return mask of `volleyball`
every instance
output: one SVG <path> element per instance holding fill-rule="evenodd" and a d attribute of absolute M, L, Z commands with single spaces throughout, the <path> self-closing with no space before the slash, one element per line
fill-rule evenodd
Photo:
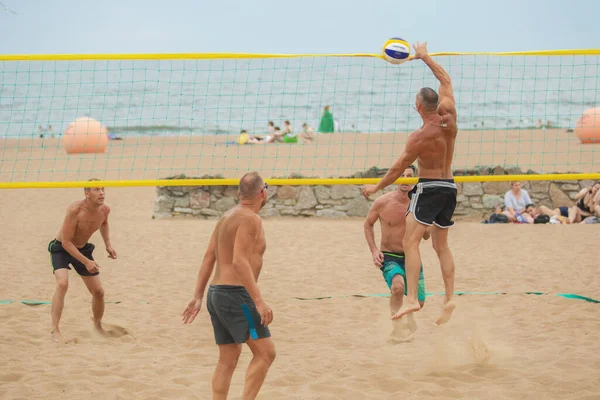
<path fill-rule="evenodd" d="M 383 55 L 386 60 L 391 63 L 396 65 L 401 64 L 407 61 L 409 57 L 410 53 L 410 46 L 408 42 L 401 38 L 394 37 L 386 41 L 383 47 Z"/>

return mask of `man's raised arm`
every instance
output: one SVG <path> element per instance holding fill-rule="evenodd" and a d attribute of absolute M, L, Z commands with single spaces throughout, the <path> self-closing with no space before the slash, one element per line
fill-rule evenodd
<path fill-rule="evenodd" d="M 429 67 L 436 78 L 440 82 L 440 87 L 438 91 L 439 99 L 439 107 L 440 111 L 450 112 L 451 113 L 456 114 L 455 103 L 451 79 L 449 75 L 442 66 L 435 61 L 428 53 L 427 48 L 427 42 L 422 43 L 418 42 L 413 46 L 415 50 L 415 55 L 414 59 L 420 59 Z"/>

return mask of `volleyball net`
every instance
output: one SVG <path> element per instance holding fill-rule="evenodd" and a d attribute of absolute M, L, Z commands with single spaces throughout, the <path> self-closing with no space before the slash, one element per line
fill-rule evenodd
<path fill-rule="evenodd" d="M 421 126 L 421 118 L 414 109 L 416 92 L 424 85 L 437 89 L 439 84 L 427 66 L 420 60 L 392 66 L 376 54 L 97 54 L 88 55 L 0 55 L 0 188 L 111 186 L 236 185 L 243 172 L 258 171 L 269 181 L 278 184 L 373 184 L 377 179 L 363 172 L 389 168 L 401 153 L 410 133 Z M 457 105 L 459 130 L 453 166 L 457 181 L 600 179 L 600 110 L 596 120 L 592 111 L 600 105 L 598 79 L 600 68 L 600 49 L 497 53 L 432 53 L 452 78 Z M 509 175 L 493 175 L 496 167 L 513 172 Z M 100 182 L 86 182 L 91 178 L 100 178 Z"/>

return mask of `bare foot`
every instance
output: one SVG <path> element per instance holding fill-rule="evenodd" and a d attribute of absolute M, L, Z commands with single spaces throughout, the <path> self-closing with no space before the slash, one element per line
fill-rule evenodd
<path fill-rule="evenodd" d="M 108 336 L 107 332 L 103 329 L 101 322 L 102 321 L 96 321 L 92 319 L 92 320 L 94 324 L 94 328 L 96 332 L 102 336 Z"/>
<path fill-rule="evenodd" d="M 451 318 L 453 312 L 456 307 L 456 304 L 452 301 L 450 301 L 443 305 L 441 316 L 436 320 L 436 324 L 439 325 L 443 324 L 449 321 Z"/>
<path fill-rule="evenodd" d="M 413 303 L 408 301 L 406 301 L 396 314 L 391 317 L 394 321 L 394 319 L 398 319 L 407 314 L 418 311 L 421 309 L 420 305 L 417 301 Z"/>
<path fill-rule="evenodd" d="M 51 337 L 54 342 L 59 343 L 64 343 L 64 340 L 59 330 L 57 329 L 53 329 L 51 332 Z"/>

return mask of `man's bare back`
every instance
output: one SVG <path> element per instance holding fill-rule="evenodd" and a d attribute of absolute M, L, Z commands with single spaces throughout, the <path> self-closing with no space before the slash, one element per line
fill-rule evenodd
<path fill-rule="evenodd" d="M 234 248 L 237 230 L 243 224 L 249 224 L 259 227 L 259 234 L 255 243 L 249 244 L 250 248 L 249 260 L 255 282 L 257 282 L 263 265 L 263 256 L 266 250 L 266 244 L 264 232 L 260 219 L 255 213 L 243 208 L 234 208 L 225 214 L 220 220 L 215 228 L 215 238 L 216 236 L 215 248 L 216 264 L 214 277 L 211 283 L 213 285 L 242 285 L 242 282 L 233 264 Z"/>
<path fill-rule="evenodd" d="M 83 247 L 94 233 L 99 229 L 106 220 L 110 212 L 110 207 L 104 204 L 94 209 L 88 207 L 85 199 L 71 204 L 67 210 L 66 218 L 74 221 L 76 225 L 71 239 L 69 240 L 78 248 Z M 64 240 L 63 235 L 63 231 L 65 227 L 65 223 L 63 223 L 60 228 L 56 236 L 56 239 L 62 242 Z"/>
<path fill-rule="evenodd" d="M 207 306 L 213 328 L 215 342 L 219 349 L 219 360 L 214 373 L 212 382 L 213 398 L 227 398 L 232 376 L 244 343 L 249 346 L 253 354 L 253 360 L 249 363 L 242 399 L 254 399 L 262 386 L 265 377 L 275 358 L 275 349 L 268 326 L 273 321 L 273 312 L 263 299 L 257 283 L 263 264 L 263 255 L 266 250 L 266 241 L 261 219 L 258 213 L 268 200 L 268 186 L 256 171 L 244 175 L 240 180 L 238 195 L 240 200 L 239 204 L 226 213 L 218 222 L 213 232 L 199 271 L 193 297 L 182 314 L 184 323 L 192 323 L 200 311 L 205 290 L 213 271 L 215 273 L 207 292 Z"/>
<path fill-rule="evenodd" d="M 420 177 L 430 179 L 449 179 L 453 178 L 452 169 L 451 167 L 454 154 L 455 140 L 457 135 L 456 112 L 447 112 L 443 109 L 431 115 L 421 128 L 410 135 L 409 140 L 413 142 L 414 147 L 414 151 L 418 153 L 417 159 Z"/>

